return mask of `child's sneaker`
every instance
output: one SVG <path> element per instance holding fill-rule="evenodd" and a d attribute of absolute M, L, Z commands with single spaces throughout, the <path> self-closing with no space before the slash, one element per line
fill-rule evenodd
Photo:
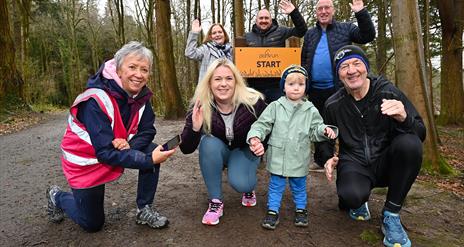
<path fill-rule="evenodd" d="M 295 213 L 295 217 L 294 222 L 295 226 L 303 227 L 307 227 L 308 225 L 308 211 L 305 209 L 296 209 Z"/>
<path fill-rule="evenodd" d="M 57 207 L 56 205 L 56 201 L 55 197 L 58 192 L 62 191 L 61 188 L 56 185 L 53 185 L 48 188 L 46 192 L 47 204 L 47 212 L 49 219 L 50 222 L 57 223 L 61 222 L 64 218 L 64 213 L 62 209 Z"/>
<path fill-rule="evenodd" d="M 370 219 L 371 218 L 367 202 L 365 202 L 362 206 L 357 209 L 350 209 L 349 211 L 349 215 L 352 219 L 360 221 L 366 221 Z"/>
<path fill-rule="evenodd" d="M 247 193 L 243 193 L 242 198 L 242 205 L 246 207 L 252 207 L 256 205 L 256 196 L 254 191 Z"/>
<path fill-rule="evenodd" d="M 209 206 L 208 209 L 204 215 L 202 221 L 203 224 L 208 225 L 217 225 L 219 222 L 220 217 L 223 215 L 223 211 L 224 205 L 219 199 L 213 199 L 209 202 Z"/>
<path fill-rule="evenodd" d="M 275 229 L 279 222 L 279 214 L 276 212 L 272 210 L 268 210 L 264 219 L 261 225 L 262 227 L 268 229 L 273 230 Z"/>
<path fill-rule="evenodd" d="M 392 213 L 388 211 L 384 211 L 382 217 L 382 221 L 381 228 L 382 232 L 385 236 L 383 240 L 384 245 L 388 247 L 411 247 L 411 242 L 401 223 L 399 214 Z"/>

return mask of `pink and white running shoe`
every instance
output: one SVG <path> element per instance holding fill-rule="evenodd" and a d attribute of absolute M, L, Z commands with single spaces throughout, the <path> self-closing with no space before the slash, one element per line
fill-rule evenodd
<path fill-rule="evenodd" d="M 242 205 L 246 207 L 252 207 L 256 205 L 256 198 L 255 191 L 250 191 L 252 192 L 244 193 L 242 195 Z"/>
<path fill-rule="evenodd" d="M 217 225 L 219 222 L 220 217 L 223 215 L 223 211 L 224 205 L 219 199 L 213 199 L 209 202 L 209 206 L 208 209 L 204 215 L 202 221 L 203 224 L 208 225 Z"/>

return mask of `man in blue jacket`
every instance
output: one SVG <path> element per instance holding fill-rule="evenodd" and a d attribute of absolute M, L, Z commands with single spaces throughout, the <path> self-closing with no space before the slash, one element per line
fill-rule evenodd
<path fill-rule="evenodd" d="M 306 22 L 297 8 L 288 0 L 282 0 L 279 5 L 279 6 L 283 13 L 289 15 L 293 22 L 295 27 L 289 27 L 279 26 L 276 20 L 271 18 L 270 12 L 266 9 L 262 9 L 257 13 L 256 22 L 253 26 L 251 31 L 245 34 L 246 42 L 247 46 L 252 47 L 285 47 L 285 43 L 287 39 L 293 36 L 299 37 L 303 37 L 307 29 Z M 282 93 L 279 87 L 280 78 L 249 78 L 247 81 L 248 85 L 264 94 L 266 102 L 269 103 L 281 97 Z"/>
<path fill-rule="evenodd" d="M 367 9 L 365 8 L 362 0 L 354 0 L 350 5 L 352 10 L 355 14 L 357 20 L 358 26 L 350 22 L 339 22 L 333 19 L 335 9 L 332 0 L 319 0 L 316 5 L 317 24 L 306 32 L 302 49 L 301 58 L 302 66 L 308 71 L 309 75 L 308 81 L 309 85 L 308 99 L 314 104 L 322 115 L 324 103 L 341 85 L 339 80 L 335 75 L 332 63 L 335 52 L 344 45 L 349 45 L 353 42 L 363 44 L 373 41 L 375 37 L 375 28 Z M 320 145 L 316 142 L 315 149 L 314 159 L 318 166 L 313 168 L 322 168 L 324 162 L 321 158 Z"/>

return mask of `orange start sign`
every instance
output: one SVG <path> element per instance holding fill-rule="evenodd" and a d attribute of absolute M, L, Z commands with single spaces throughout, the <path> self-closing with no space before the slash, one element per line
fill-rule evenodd
<path fill-rule="evenodd" d="M 234 49 L 235 63 L 244 78 L 272 77 L 280 77 L 283 70 L 291 64 L 301 64 L 301 48 L 266 47 L 237 47 Z"/>

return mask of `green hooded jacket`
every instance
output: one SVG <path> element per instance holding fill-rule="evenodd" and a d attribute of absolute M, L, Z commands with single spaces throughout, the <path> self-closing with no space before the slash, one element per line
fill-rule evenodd
<path fill-rule="evenodd" d="M 247 142 L 251 137 L 256 137 L 263 141 L 270 132 L 270 137 L 268 143 L 268 148 L 266 152 L 267 158 L 267 170 L 273 174 L 280 175 L 286 177 L 302 177 L 308 175 L 311 156 L 311 142 L 319 142 L 329 139 L 323 134 L 326 127 L 332 128 L 338 136 L 338 127 L 325 125 L 317 109 L 311 102 L 306 100 L 297 104 L 292 103 L 284 96 L 279 99 L 269 104 L 256 122 L 254 122 L 247 136 Z"/>

